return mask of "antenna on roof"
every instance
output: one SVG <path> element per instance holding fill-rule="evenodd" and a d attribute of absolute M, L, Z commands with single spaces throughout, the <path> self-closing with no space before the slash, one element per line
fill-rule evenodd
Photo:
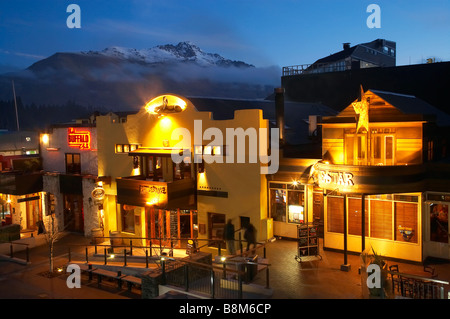
<path fill-rule="evenodd" d="M 16 118 L 17 127 L 17 131 L 20 131 L 19 122 L 18 113 L 16 97 L 15 89 L 14 85 L 14 81 L 12 79 L 12 84 L 14 99 L 15 106 Z"/>

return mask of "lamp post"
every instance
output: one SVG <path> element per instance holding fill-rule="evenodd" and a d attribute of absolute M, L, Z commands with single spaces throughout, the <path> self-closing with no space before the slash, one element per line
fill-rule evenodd
<path fill-rule="evenodd" d="M 350 271 L 352 265 L 348 264 L 347 251 L 347 203 L 346 205 L 347 200 L 347 196 L 348 195 L 344 194 L 343 215 L 344 213 L 344 263 L 340 266 L 341 271 Z"/>

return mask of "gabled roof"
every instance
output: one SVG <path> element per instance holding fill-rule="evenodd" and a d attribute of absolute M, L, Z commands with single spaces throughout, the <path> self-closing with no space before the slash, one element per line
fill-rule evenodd
<path fill-rule="evenodd" d="M 365 91 L 366 98 L 370 98 L 369 117 L 369 122 L 374 120 L 379 121 L 385 118 L 405 118 L 407 115 L 419 117 L 430 120 L 430 115 L 434 118 L 438 126 L 450 126 L 450 115 L 442 111 L 428 103 L 414 96 L 372 89 Z M 353 108 L 352 103 L 337 115 L 337 117 L 355 118 L 356 114 Z M 413 119 L 413 117 L 408 118 Z"/>

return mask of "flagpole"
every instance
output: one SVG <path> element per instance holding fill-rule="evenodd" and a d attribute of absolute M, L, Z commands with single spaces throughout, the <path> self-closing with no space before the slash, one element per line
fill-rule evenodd
<path fill-rule="evenodd" d="M 17 127 L 17 131 L 20 131 L 18 115 L 18 111 L 17 106 L 16 96 L 14 84 L 14 82 L 12 79 L 12 84 L 14 99 L 15 106 L 16 118 Z"/>

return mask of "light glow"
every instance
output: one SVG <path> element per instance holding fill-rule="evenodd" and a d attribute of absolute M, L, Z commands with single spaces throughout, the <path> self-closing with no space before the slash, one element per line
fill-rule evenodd
<path fill-rule="evenodd" d="M 187 103 L 182 99 L 178 97 L 171 95 L 162 95 L 164 96 L 159 96 L 155 98 L 148 102 L 145 106 L 146 111 L 151 114 L 157 114 L 178 113 L 183 111 L 186 109 Z"/>

